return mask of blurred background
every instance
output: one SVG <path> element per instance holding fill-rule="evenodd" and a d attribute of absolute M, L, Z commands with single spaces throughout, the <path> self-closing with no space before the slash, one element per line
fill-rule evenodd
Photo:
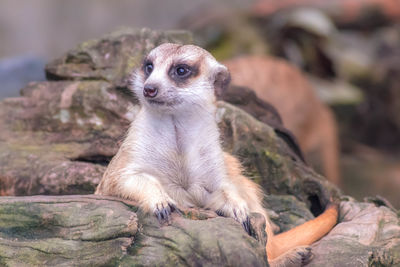
<path fill-rule="evenodd" d="M 71 0 L 67 1 L 45 0 L 0 0 L 0 98 L 18 96 L 20 87 L 33 80 L 45 80 L 44 67 L 46 63 L 86 40 L 99 37 L 122 26 L 162 29 L 186 29 L 193 32 L 195 43 L 207 49 L 219 60 L 225 63 L 232 71 L 233 83 L 249 87 L 257 92 L 259 97 L 273 105 L 280 112 L 285 126 L 294 133 L 309 163 L 319 172 L 325 175 L 345 192 L 361 200 L 365 197 L 379 195 L 391 202 L 396 208 L 400 208 L 400 94 L 400 0 L 253 0 L 249 1 L 231 0 L 171 0 L 165 1 L 113 0 Z"/>

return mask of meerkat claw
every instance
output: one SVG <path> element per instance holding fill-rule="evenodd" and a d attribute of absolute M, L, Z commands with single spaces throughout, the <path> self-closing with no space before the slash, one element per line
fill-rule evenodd
<path fill-rule="evenodd" d="M 246 217 L 246 220 L 242 222 L 242 225 L 246 231 L 250 236 L 252 236 L 252 232 L 253 233 L 249 217 Z"/>
<path fill-rule="evenodd" d="M 243 217 L 239 215 L 242 215 L 242 213 L 241 213 L 235 209 L 233 209 L 233 219 L 241 224 L 246 232 L 251 236 L 252 236 L 253 232 L 251 225 L 249 216 L 246 216 L 244 220 L 242 219 Z M 216 214 L 220 216 L 226 217 L 226 216 L 222 210 L 215 210 Z"/>
<path fill-rule="evenodd" d="M 175 212 L 174 211 L 178 213 L 180 215 L 184 214 L 182 212 L 175 204 L 170 203 L 167 205 L 169 205 L 171 212 Z"/>
<path fill-rule="evenodd" d="M 160 224 L 164 224 L 165 223 L 169 224 L 170 222 L 170 216 L 172 212 L 174 209 L 173 204 L 169 204 L 165 206 L 161 204 L 158 204 L 154 212 L 154 214 L 157 218 Z"/>
<path fill-rule="evenodd" d="M 218 216 L 225 217 L 224 212 L 223 214 L 222 210 L 216 210 L 215 212 Z"/>

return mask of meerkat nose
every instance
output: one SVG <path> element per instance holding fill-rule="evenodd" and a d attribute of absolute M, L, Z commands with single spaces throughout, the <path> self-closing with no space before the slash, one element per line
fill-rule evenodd
<path fill-rule="evenodd" d="M 154 85 L 149 84 L 151 85 L 146 85 L 144 86 L 143 95 L 146 97 L 154 98 L 157 94 L 158 92 L 158 88 Z"/>

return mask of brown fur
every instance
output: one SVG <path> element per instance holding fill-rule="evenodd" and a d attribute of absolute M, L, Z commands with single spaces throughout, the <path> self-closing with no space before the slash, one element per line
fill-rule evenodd
<path fill-rule="evenodd" d="M 223 62 L 228 68 L 231 74 L 233 84 L 252 88 L 261 99 L 270 103 L 276 107 L 282 117 L 284 125 L 297 137 L 301 147 L 307 155 L 317 153 L 318 158 L 322 159 L 323 172 L 329 180 L 336 184 L 340 184 L 340 179 L 338 163 L 338 150 L 337 127 L 333 114 L 330 109 L 321 102 L 317 97 L 312 87 L 298 69 L 281 60 L 270 57 L 252 56 L 247 56 L 230 60 Z"/>

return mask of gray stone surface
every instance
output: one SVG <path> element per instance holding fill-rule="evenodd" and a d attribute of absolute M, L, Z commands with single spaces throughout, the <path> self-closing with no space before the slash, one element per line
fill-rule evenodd
<path fill-rule="evenodd" d="M 0 265 L 5 266 L 155 266 L 197 266 L 241 266 L 250 264 L 252 266 L 266 266 L 265 244 L 260 243 L 245 232 L 240 224 L 231 219 L 216 216 L 188 217 L 174 214 L 172 225 L 160 226 L 155 217 L 136 214 L 137 209 L 134 203 L 122 202 L 116 199 L 91 195 L 69 196 L 0 197 Z"/>

